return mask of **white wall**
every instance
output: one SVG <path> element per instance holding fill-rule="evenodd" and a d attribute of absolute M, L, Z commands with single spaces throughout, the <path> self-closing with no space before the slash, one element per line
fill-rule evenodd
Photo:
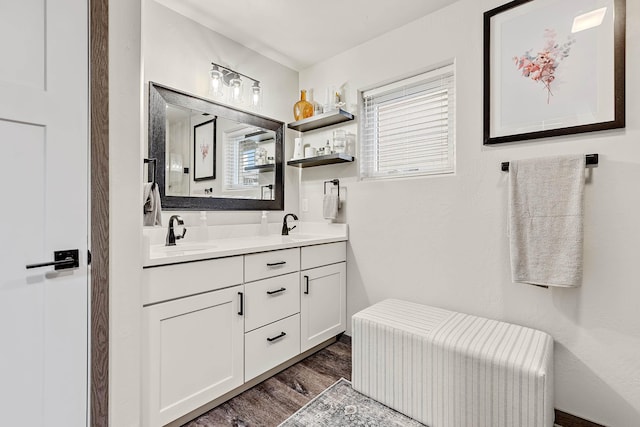
<path fill-rule="evenodd" d="M 143 28 L 144 85 L 151 81 L 200 96 L 208 97 L 209 83 L 209 72 L 212 61 L 228 67 L 259 80 L 265 96 L 260 114 L 285 122 L 292 122 L 292 107 L 296 99 L 298 84 L 298 72 L 273 61 L 191 20 L 152 0 L 143 0 L 144 9 Z M 260 223 L 261 212 L 228 212 L 208 212 L 209 225 L 248 223 Z M 298 172 L 293 168 L 285 168 L 285 212 L 297 212 L 298 204 Z M 293 133 L 287 130 L 285 140 L 285 158 L 292 158 Z M 199 212 L 182 212 L 187 226 L 198 224 Z M 269 222 L 282 221 L 283 211 L 269 213 Z M 177 212 L 165 212 L 163 220 L 165 224 L 168 216 Z M 142 144 L 146 151 L 146 132 Z M 145 102 L 148 95 L 148 87 L 145 88 Z M 145 106 L 145 124 L 147 119 Z"/>
<path fill-rule="evenodd" d="M 350 247 L 348 253 L 348 316 L 373 303 L 389 297 L 402 298 L 533 327 L 550 333 L 555 338 L 556 408 L 611 426 L 640 425 L 640 333 L 638 263 L 640 232 L 640 107 L 638 103 L 640 64 L 640 0 L 627 0 L 626 129 L 488 147 L 482 146 L 483 12 L 505 2 L 496 0 L 463 0 L 453 5 L 300 72 L 300 88 L 314 88 L 321 94 L 327 85 L 349 83 L 351 97 L 356 90 L 455 58 L 457 99 L 457 173 L 453 176 L 377 182 L 358 182 L 356 164 L 308 168 L 302 172 L 300 200 L 308 199 L 310 211 L 302 214 L 304 220 L 321 220 L 322 179 L 340 178 L 346 198 L 340 219 L 350 226 Z M 500 161 L 568 153 L 600 153 L 600 165 L 590 173 L 586 188 L 584 279 L 579 289 L 545 289 L 511 282 L 506 224 L 507 174 L 500 171 Z M 325 142 L 327 131 L 304 134 L 305 142 L 320 146 Z M 356 132 L 355 124 L 344 128 Z"/>
<path fill-rule="evenodd" d="M 115 427 L 136 427 L 140 425 L 140 404 L 141 294 L 141 235 L 142 219 L 140 214 L 142 171 L 142 156 L 139 142 L 141 138 L 141 111 L 140 0 L 109 0 L 109 204 L 110 228 L 109 257 L 110 261 L 109 272 L 110 301 L 109 316 L 109 424 Z"/>

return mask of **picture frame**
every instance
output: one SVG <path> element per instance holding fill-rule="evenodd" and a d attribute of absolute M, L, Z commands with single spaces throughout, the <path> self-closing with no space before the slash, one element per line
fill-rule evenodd
<path fill-rule="evenodd" d="M 484 13 L 484 35 L 483 144 L 488 145 L 619 128 L 625 128 L 625 32 L 626 10 L 625 0 L 515 0 Z"/>
<path fill-rule="evenodd" d="M 208 121 L 195 125 L 193 131 L 193 153 L 194 157 L 193 168 L 193 181 L 200 181 L 216 179 L 216 120 L 213 119 Z"/>

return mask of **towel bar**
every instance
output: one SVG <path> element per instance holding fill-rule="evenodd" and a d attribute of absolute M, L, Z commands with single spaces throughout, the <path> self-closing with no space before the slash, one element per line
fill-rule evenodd
<path fill-rule="evenodd" d="M 150 169 L 149 174 L 150 182 L 154 183 L 155 185 L 156 181 L 156 175 L 157 159 L 155 158 L 144 158 L 144 164 L 149 164 L 153 167 L 152 171 L 152 173 Z"/>
<path fill-rule="evenodd" d="M 599 160 L 599 157 L 597 153 L 593 153 L 595 154 L 589 154 L 585 155 L 586 161 L 586 165 L 597 165 Z M 509 162 L 502 162 L 501 165 L 501 169 L 504 173 L 509 171 Z"/>
<path fill-rule="evenodd" d="M 324 181 L 324 194 L 326 194 L 326 184 L 330 183 L 338 187 L 338 198 L 340 198 L 340 192 L 339 179 L 331 179 L 333 180 Z"/>

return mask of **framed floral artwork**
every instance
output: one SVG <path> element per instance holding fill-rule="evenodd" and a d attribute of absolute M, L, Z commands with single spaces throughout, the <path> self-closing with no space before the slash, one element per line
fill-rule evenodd
<path fill-rule="evenodd" d="M 484 145 L 494 144 L 625 127 L 625 0 L 516 0 L 486 12 L 484 18 Z"/>
<path fill-rule="evenodd" d="M 194 143 L 193 148 L 194 158 L 193 169 L 194 167 L 193 176 L 194 181 L 198 181 L 215 179 L 216 159 L 216 121 L 214 119 L 194 126 L 193 139 Z"/>

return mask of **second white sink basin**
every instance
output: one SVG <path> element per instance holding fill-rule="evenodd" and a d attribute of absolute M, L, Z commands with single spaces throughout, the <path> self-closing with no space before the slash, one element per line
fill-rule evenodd
<path fill-rule="evenodd" d="M 211 250 L 217 248 L 217 245 L 205 242 L 195 242 L 193 243 L 187 243 L 179 244 L 179 243 L 174 246 L 168 246 L 158 245 L 151 247 L 151 253 L 159 254 L 171 254 L 186 253 L 206 251 Z"/>
<path fill-rule="evenodd" d="M 286 236 L 282 236 L 282 240 L 285 242 L 289 241 L 292 242 L 299 242 L 317 239 L 322 238 L 325 236 L 306 234 L 291 234 Z"/>

